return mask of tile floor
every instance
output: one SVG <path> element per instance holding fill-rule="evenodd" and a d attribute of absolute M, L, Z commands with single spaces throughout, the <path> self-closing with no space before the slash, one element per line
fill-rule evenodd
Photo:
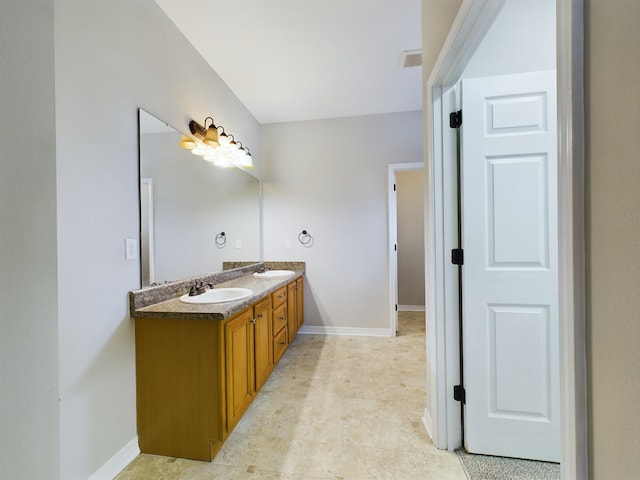
<path fill-rule="evenodd" d="M 259 479 L 302 480 L 356 480 L 383 479 L 406 480 L 467 480 L 455 453 L 437 450 L 431 443 L 421 422 L 425 401 L 425 334 L 423 313 L 401 312 L 398 337 L 389 338 L 298 335 L 212 463 L 140 454 L 115 480 L 255 480 Z"/>

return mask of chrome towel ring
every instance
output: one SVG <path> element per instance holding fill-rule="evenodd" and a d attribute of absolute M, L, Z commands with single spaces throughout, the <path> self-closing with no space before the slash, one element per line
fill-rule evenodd
<path fill-rule="evenodd" d="M 310 245 L 313 239 L 310 233 L 306 230 L 302 230 L 298 236 L 298 239 L 300 243 L 304 246 Z"/>
<path fill-rule="evenodd" d="M 218 234 L 217 234 L 215 238 L 215 242 L 216 246 L 220 247 L 224 247 L 226 244 L 227 240 L 226 235 L 224 231 L 223 231 Z"/>

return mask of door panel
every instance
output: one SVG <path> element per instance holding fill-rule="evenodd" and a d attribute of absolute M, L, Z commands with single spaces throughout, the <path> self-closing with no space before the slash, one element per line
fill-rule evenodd
<path fill-rule="evenodd" d="M 490 373 L 491 397 L 490 414 L 495 417 L 549 420 L 551 411 L 550 398 L 550 363 L 548 343 L 549 329 L 549 308 L 541 307 L 506 305 L 490 305 L 489 311 L 490 357 Z M 519 388 L 509 388 L 515 386 Z"/>
<path fill-rule="evenodd" d="M 461 150 L 462 224 L 465 263 L 463 267 L 463 362 L 466 396 L 464 429 L 466 447 L 469 452 L 553 461 L 560 459 L 559 387 L 558 366 L 557 235 L 555 72 L 549 71 L 465 80 L 462 85 L 462 103 L 463 115 Z"/>
<path fill-rule="evenodd" d="M 546 179 L 547 175 L 545 154 L 513 157 L 495 157 L 487 158 L 487 183 L 486 190 L 488 210 L 488 254 L 490 268 L 546 268 L 548 264 L 548 231 Z M 519 207 L 513 208 L 514 203 Z"/>

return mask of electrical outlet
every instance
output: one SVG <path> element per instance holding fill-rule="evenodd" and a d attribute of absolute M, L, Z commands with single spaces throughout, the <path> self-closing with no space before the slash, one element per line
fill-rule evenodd
<path fill-rule="evenodd" d="M 136 239 L 125 239 L 125 256 L 126 260 L 134 260 L 138 258 L 138 248 Z"/>

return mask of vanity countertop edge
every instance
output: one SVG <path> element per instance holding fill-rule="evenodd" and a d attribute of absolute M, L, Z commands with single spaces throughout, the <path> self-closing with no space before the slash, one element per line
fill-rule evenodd
<path fill-rule="evenodd" d="M 159 318 L 173 318 L 223 320 L 229 318 L 281 288 L 296 280 L 304 275 L 304 270 L 294 270 L 294 274 L 285 277 L 259 278 L 250 273 L 228 281 L 217 284 L 213 288 L 243 287 L 251 289 L 254 293 L 249 297 L 236 301 L 222 303 L 200 304 L 188 304 L 180 301 L 178 296 L 139 308 L 131 309 L 131 318 L 138 318 L 150 317 Z"/>

